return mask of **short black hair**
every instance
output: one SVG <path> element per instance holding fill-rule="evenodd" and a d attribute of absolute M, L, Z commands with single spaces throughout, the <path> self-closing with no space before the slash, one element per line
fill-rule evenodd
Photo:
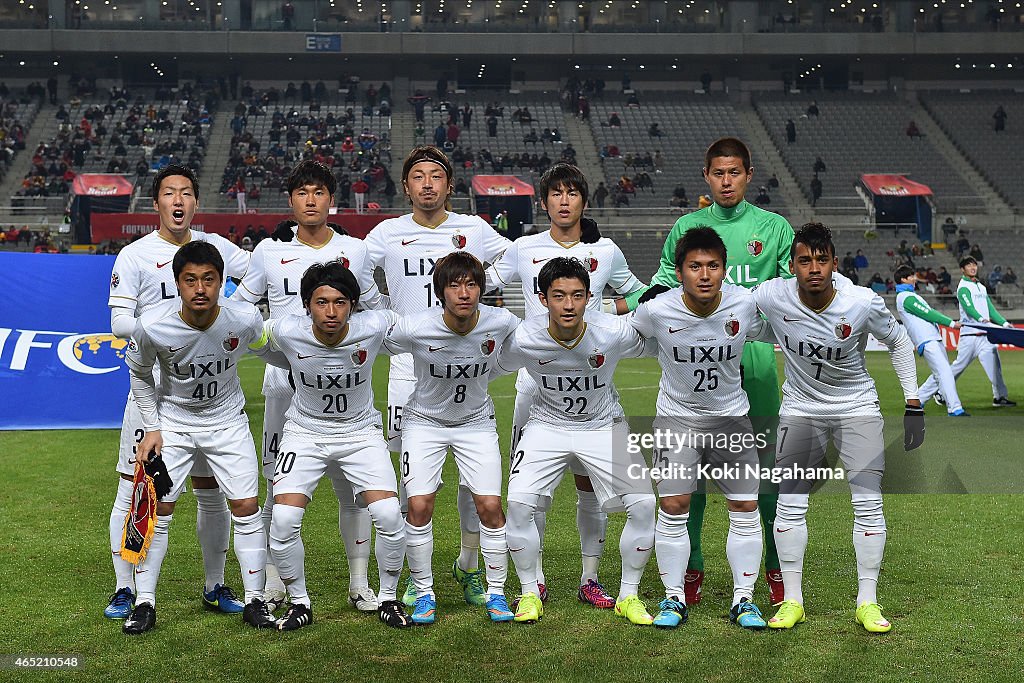
<path fill-rule="evenodd" d="M 585 206 L 589 198 L 589 188 L 587 179 L 577 165 L 561 162 L 553 165 L 542 174 L 539 183 L 539 191 L 541 199 L 546 205 L 548 194 L 551 190 L 562 187 L 578 191 L 582 196 Z"/>
<path fill-rule="evenodd" d="M 711 144 L 707 150 L 705 156 L 705 169 L 710 168 L 712 159 L 722 157 L 737 157 L 741 160 L 746 171 L 750 171 L 751 167 L 751 157 L 749 149 L 742 141 L 734 137 L 723 137 Z"/>
<path fill-rule="evenodd" d="M 713 252 L 718 251 L 724 266 L 727 260 L 727 248 L 720 235 L 712 227 L 705 225 L 697 225 L 684 233 L 677 243 L 675 251 L 675 264 L 677 268 L 681 268 L 687 254 L 692 251 L 699 250 Z"/>
<path fill-rule="evenodd" d="M 915 270 L 908 265 L 900 265 L 894 272 L 894 280 L 898 283 L 902 283 L 903 280 L 915 274 Z"/>
<path fill-rule="evenodd" d="M 811 253 L 824 253 L 836 258 L 835 247 L 830 229 L 822 223 L 810 222 L 801 226 L 795 233 L 791 248 L 791 258 L 795 258 L 797 244 L 803 244 L 807 246 Z"/>
<path fill-rule="evenodd" d="M 308 159 L 302 161 L 293 168 L 286 181 L 286 188 L 289 195 L 298 189 L 308 185 L 324 187 L 332 197 L 335 193 L 337 188 L 337 181 L 330 169 L 324 164 L 316 160 Z"/>
<path fill-rule="evenodd" d="M 483 265 L 473 254 L 463 251 L 456 251 L 447 255 L 435 264 L 433 275 L 433 289 L 438 300 L 444 301 L 443 291 L 451 284 L 465 280 L 474 281 L 483 291 L 486 281 Z"/>
<path fill-rule="evenodd" d="M 157 201 L 162 181 L 168 177 L 175 176 L 182 176 L 188 179 L 191 183 L 196 200 L 198 201 L 199 197 L 199 185 L 197 177 L 194 171 L 190 168 L 182 164 L 173 163 L 167 165 L 158 172 L 153 181 L 151 188 L 151 194 L 153 201 Z"/>
<path fill-rule="evenodd" d="M 353 273 L 339 261 L 330 261 L 332 262 L 314 264 L 305 271 L 300 282 L 300 295 L 303 305 L 308 308 L 314 292 L 321 286 L 328 286 L 334 288 L 349 299 L 354 308 L 359 302 L 360 287 Z"/>
<path fill-rule="evenodd" d="M 958 264 L 959 268 L 963 269 L 967 264 L 973 263 L 977 266 L 977 260 L 973 257 L 968 255 L 964 257 L 960 260 Z"/>
<path fill-rule="evenodd" d="M 224 276 L 224 261 L 218 250 L 208 242 L 200 240 L 192 240 L 180 247 L 175 254 L 172 263 L 172 269 L 175 280 L 177 281 L 186 264 L 205 265 L 211 265 L 215 267 L 222 281 Z"/>
<path fill-rule="evenodd" d="M 577 279 L 583 283 L 588 292 L 590 288 L 590 278 L 588 270 L 580 260 L 574 258 L 556 257 L 549 260 L 542 268 L 538 276 L 538 288 L 545 297 L 554 280 L 562 278 Z"/>

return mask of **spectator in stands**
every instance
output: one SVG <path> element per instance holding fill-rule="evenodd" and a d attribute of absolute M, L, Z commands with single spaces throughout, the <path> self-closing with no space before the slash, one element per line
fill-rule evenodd
<path fill-rule="evenodd" d="M 912 139 L 917 138 L 922 138 L 923 136 L 915 121 L 911 120 L 908 125 L 905 132 L 907 136 Z"/>
<path fill-rule="evenodd" d="M 662 173 L 662 170 L 664 166 L 664 158 L 660 149 L 656 150 L 655 154 L 652 160 L 655 173 L 658 174 Z"/>
<path fill-rule="evenodd" d="M 994 131 L 998 133 L 1005 130 L 1005 124 L 1007 117 L 1007 115 L 1002 104 L 998 106 L 993 116 L 994 124 Z"/>
<path fill-rule="evenodd" d="M 810 186 L 812 197 L 812 207 L 816 207 L 816 202 L 821 198 L 823 190 L 823 186 L 821 181 L 817 174 L 815 174 L 811 181 Z"/>
<path fill-rule="evenodd" d="M 1002 279 L 1002 284 L 1019 288 L 1019 286 L 1016 275 L 1012 268 L 1013 267 L 1008 267 L 1003 274 Z"/>
<path fill-rule="evenodd" d="M 646 188 L 650 189 L 652 195 L 655 194 L 655 190 L 652 178 L 650 176 L 646 171 L 642 171 L 632 178 L 634 185 L 638 190 L 642 190 Z"/>
<path fill-rule="evenodd" d="M 601 181 L 595 191 L 594 195 L 594 199 L 598 208 L 603 209 L 605 204 L 605 201 L 609 195 L 609 192 L 604 182 Z"/>
<path fill-rule="evenodd" d="M 571 143 L 564 148 L 563 148 L 561 156 L 563 160 L 569 163 L 576 164 L 576 152 Z"/>
<path fill-rule="evenodd" d="M 806 110 L 806 116 L 809 118 L 813 116 L 817 118 L 820 114 L 818 106 L 816 101 L 812 101 L 809 105 Z"/>
<path fill-rule="evenodd" d="M 562 137 L 558 127 L 552 128 L 551 139 L 553 143 L 562 143 Z"/>
<path fill-rule="evenodd" d="M 653 122 L 650 126 L 648 130 L 648 135 L 652 138 L 660 138 L 663 134 L 659 127 L 659 125 L 657 122 Z"/>
<path fill-rule="evenodd" d="M 710 92 L 712 81 L 712 76 L 709 71 L 704 71 L 700 77 L 700 81 L 704 92 L 709 94 Z"/>
<path fill-rule="evenodd" d="M 768 192 L 768 188 L 763 185 L 759 187 L 758 193 L 755 198 L 754 203 L 759 206 L 765 207 L 771 204 L 771 198 Z"/>
<path fill-rule="evenodd" d="M 787 143 L 791 144 L 796 142 L 796 127 L 795 123 L 792 119 L 788 119 L 785 125 Z"/>
<path fill-rule="evenodd" d="M 669 203 L 670 206 L 684 208 L 688 207 L 689 203 L 685 188 L 681 183 L 674 188 L 672 196 Z"/>
<path fill-rule="evenodd" d="M 957 260 L 959 261 L 966 253 L 970 251 L 971 247 L 970 243 L 963 231 L 960 231 L 956 246 Z"/>
<path fill-rule="evenodd" d="M 612 112 L 609 116 L 607 127 L 621 127 L 621 120 L 617 112 Z"/>
<path fill-rule="evenodd" d="M 869 281 L 869 287 L 877 293 L 882 294 L 886 293 L 886 286 L 885 282 L 879 273 L 877 272 L 872 275 Z"/>
<path fill-rule="evenodd" d="M 844 274 L 848 271 L 856 270 L 855 260 L 851 251 L 847 251 L 841 262 L 841 270 Z"/>
<path fill-rule="evenodd" d="M 586 121 L 590 120 L 591 107 L 588 98 L 581 94 L 577 101 L 577 112 L 581 120 Z"/>
<path fill-rule="evenodd" d="M 990 292 L 994 292 L 1003 280 L 1003 273 L 1000 265 L 995 265 L 993 269 L 989 274 L 988 279 L 988 287 Z"/>
<path fill-rule="evenodd" d="M 416 120 L 419 124 L 424 122 L 425 105 L 432 99 L 423 94 L 421 90 L 416 90 L 413 96 L 406 99 L 408 103 L 413 106 Z"/>
<path fill-rule="evenodd" d="M 235 183 L 231 189 L 236 200 L 238 213 L 246 213 L 247 209 L 246 198 L 246 186 L 244 180 L 241 176 L 238 176 Z"/>
<path fill-rule="evenodd" d="M 634 182 L 628 176 L 624 175 L 619 178 L 618 187 L 622 194 L 636 196 L 636 187 Z"/>
<path fill-rule="evenodd" d="M 291 31 L 293 28 L 294 14 L 294 6 L 290 0 L 286 0 L 281 6 L 281 14 L 283 31 Z"/>
<path fill-rule="evenodd" d="M 469 196 L 469 189 L 466 183 L 465 179 L 460 177 L 457 181 L 454 187 L 454 191 L 456 195 L 465 196 Z"/>
<path fill-rule="evenodd" d="M 453 122 L 448 125 L 446 133 L 446 137 L 447 141 L 452 143 L 452 145 L 457 145 L 458 141 L 461 131 L 459 127 L 456 123 Z"/>
<path fill-rule="evenodd" d="M 367 194 L 370 188 L 368 183 L 360 176 L 351 186 L 351 190 L 354 195 L 357 213 L 364 213 Z"/>
<path fill-rule="evenodd" d="M 957 227 L 952 217 L 948 215 L 942 225 L 942 228 L 944 238 L 947 243 L 951 240 L 953 234 L 957 231 Z"/>
<path fill-rule="evenodd" d="M 979 244 L 974 243 L 971 248 L 969 254 L 977 263 L 979 271 L 983 267 L 983 263 L 984 259 L 982 251 Z"/>
<path fill-rule="evenodd" d="M 768 187 L 772 189 L 777 189 L 779 186 L 779 180 L 776 174 L 773 173 L 767 182 Z"/>
<path fill-rule="evenodd" d="M 535 148 L 539 139 L 535 129 L 531 128 L 529 132 L 523 136 L 523 140 L 524 144 L 533 144 Z"/>
<path fill-rule="evenodd" d="M 826 165 L 825 164 L 820 156 L 817 156 L 814 162 L 813 167 L 813 174 L 823 173 L 827 171 Z"/>
<path fill-rule="evenodd" d="M 434 139 L 435 145 L 439 147 L 443 146 L 447 139 L 447 129 L 443 123 L 439 123 L 434 132 Z"/>
<path fill-rule="evenodd" d="M 486 119 L 486 123 L 488 131 L 488 136 L 493 138 L 497 137 L 497 126 L 498 122 L 496 116 L 492 114 L 489 114 Z"/>
<path fill-rule="evenodd" d="M 855 256 L 854 261 L 854 266 L 858 271 L 866 269 L 870 265 L 867 258 L 864 254 L 862 249 L 858 249 Z"/>
<path fill-rule="evenodd" d="M 626 106 L 632 108 L 639 108 L 640 104 L 637 93 L 634 91 L 628 95 L 626 102 Z"/>
<path fill-rule="evenodd" d="M 944 285 L 948 288 L 951 283 L 951 275 L 944 266 L 940 266 L 939 272 L 937 274 L 937 281 L 940 286 Z M 1011 272 L 1012 269 L 1008 269 L 1007 273 Z M 1004 282 L 1005 280 L 1005 274 L 1004 276 Z"/>
<path fill-rule="evenodd" d="M 612 191 L 613 208 L 619 208 L 623 206 L 628 207 L 630 204 L 628 195 L 620 190 L 619 186 L 617 184 Z"/>

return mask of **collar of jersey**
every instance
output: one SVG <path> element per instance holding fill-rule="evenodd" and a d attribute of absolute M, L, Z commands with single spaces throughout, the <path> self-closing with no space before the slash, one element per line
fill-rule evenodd
<path fill-rule="evenodd" d="M 568 243 L 563 242 L 554 238 L 549 228 L 548 235 L 552 242 L 561 247 L 568 250 L 577 245 L 582 241 L 578 239 L 572 242 Z"/>
<path fill-rule="evenodd" d="M 314 245 L 299 238 L 296 231 L 295 240 L 303 245 L 317 250 L 322 248 L 328 245 L 334 238 L 335 233 L 332 229 L 328 228 L 330 233 L 328 239 L 320 245 Z"/>
<path fill-rule="evenodd" d="M 414 214 L 410 214 L 413 221 L 418 225 L 425 228 L 433 230 L 439 227 L 445 223 L 451 215 L 450 213 L 446 211 L 444 219 L 436 225 L 432 225 L 426 224 L 420 221 L 416 218 Z"/>
<path fill-rule="evenodd" d="M 550 337 L 565 349 L 570 350 L 578 346 L 586 334 L 588 323 L 584 321 L 583 329 L 578 337 L 570 343 L 565 342 L 556 338 L 551 332 L 550 327 L 550 322 L 547 330 Z"/>
<path fill-rule="evenodd" d="M 726 208 L 714 203 L 709 207 L 709 212 L 714 218 L 727 221 L 732 220 L 744 214 L 748 205 L 745 199 L 739 202 L 734 208 Z"/>
<path fill-rule="evenodd" d="M 185 244 L 191 241 L 191 228 L 189 229 L 188 233 L 188 239 L 184 242 L 179 243 L 171 241 L 159 233 L 159 227 L 157 232 L 156 230 L 156 236 L 167 243 L 179 248 Z"/>
<path fill-rule="evenodd" d="M 449 326 L 444 318 L 444 314 L 442 312 L 442 322 L 449 331 L 459 336 L 464 337 L 471 333 L 476 327 L 479 323 L 481 318 L 481 310 L 478 308 L 476 312 L 477 313 L 476 318 L 472 327 L 464 333 L 461 333 L 453 329 Z"/>
<path fill-rule="evenodd" d="M 180 320 L 190 328 L 199 331 L 206 331 L 210 329 L 216 322 L 219 318 L 219 315 L 222 309 L 218 304 L 217 312 L 210 324 L 204 328 L 196 327 L 185 321 L 181 314 L 180 308 L 178 314 Z"/>
<path fill-rule="evenodd" d="M 798 299 L 801 305 L 815 313 L 820 314 L 827 310 L 835 300 L 838 293 L 838 290 L 834 288 L 832 298 L 823 306 L 817 309 L 812 307 L 807 304 L 800 298 L 798 292 Z"/>
<path fill-rule="evenodd" d="M 723 298 L 721 291 L 720 290 L 718 297 L 718 302 L 714 309 L 706 314 L 701 314 L 691 308 L 687 303 L 685 297 L 685 291 L 680 297 L 684 307 L 689 313 L 701 318 L 708 318 L 718 311 L 721 305 Z"/>
<path fill-rule="evenodd" d="M 908 284 L 898 284 L 895 286 L 895 290 L 897 293 L 902 292 L 911 292 L 915 291 L 914 285 Z"/>

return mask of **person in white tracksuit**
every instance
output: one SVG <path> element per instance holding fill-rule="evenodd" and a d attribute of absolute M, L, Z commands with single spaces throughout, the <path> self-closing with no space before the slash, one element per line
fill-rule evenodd
<path fill-rule="evenodd" d="M 969 415 L 963 408 L 956 389 L 955 379 L 937 325 L 941 324 L 954 329 L 960 328 L 960 321 L 955 321 L 932 308 L 924 299 L 915 292 L 916 274 L 910 266 L 903 265 L 896 269 L 894 276 L 896 283 L 896 306 L 899 317 L 913 341 L 917 351 L 926 361 L 932 373 L 918 390 L 922 405 L 938 393 L 944 400 L 949 416 L 961 417 Z"/>
<path fill-rule="evenodd" d="M 1001 365 L 996 345 L 989 342 L 984 332 L 973 328 L 966 328 L 967 332 L 962 331 L 959 340 L 957 357 L 951 367 L 955 379 L 959 376 L 975 358 L 979 359 L 992 385 L 993 393 L 993 407 L 1011 407 L 1017 404 L 1008 399 L 1008 391 L 1002 376 Z M 977 322 L 1013 327 L 994 307 L 983 284 L 977 279 L 978 263 L 973 257 L 966 256 L 959 263 L 963 277 L 958 284 L 956 292 L 960 311 L 960 323 Z"/>

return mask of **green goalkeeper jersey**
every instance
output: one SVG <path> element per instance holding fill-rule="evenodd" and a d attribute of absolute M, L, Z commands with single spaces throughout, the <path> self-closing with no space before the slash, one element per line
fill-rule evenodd
<path fill-rule="evenodd" d="M 681 217 L 677 220 L 665 242 L 658 271 L 652 279 L 651 284 L 659 284 L 670 288 L 678 286 L 675 269 L 675 253 L 677 242 L 685 231 L 700 225 L 707 225 L 715 229 L 723 239 L 727 249 L 726 282 L 748 288 L 775 277 L 790 277 L 789 264 L 794 231 L 786 219 L 779 215 L 762 209 L 745 201 L 730 209 L 713 204 L 706 208 Z"/>

